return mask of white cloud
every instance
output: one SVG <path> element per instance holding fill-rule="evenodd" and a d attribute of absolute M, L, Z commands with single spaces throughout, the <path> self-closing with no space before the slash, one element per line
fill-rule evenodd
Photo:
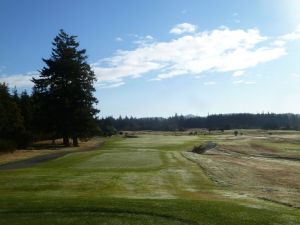
<path fill-rule="evenodd" d="M 300 24 L 295 30 L 289 33 L 285 34 L 281 36 L 274 40 L 272 44 L 276 46 L 282 46 L 286 45 L 287 42 L 292 41 L 300 40 Z"/>
<path fill-rule="evenodd" d="M 120 50 L 116 52 L 114 56 L 102 60 L 97 63 L 93 64 L 93 68 L 100 81 L 105 82 L 119 82 L 128 77 L 138 77 L 149 74 L 158 74 L 153 80 L 159 80 L 187 74 L 191 75 L 198 76 L 206 72 L 236 72 L 241 75 L 242 71 L 256 66 L 259 64 L 271 61 L 279 58 L 285 55 L 286 51 L 284 46 L 276 46 L 272 45 L 272 39 L 261 35 L 258 29 L 252 29 L 244 30 L 240 29 L 232 30 L 228 28 L 221 28 L 210 31 L 202 32 L 183 36 L 170 41 L 160 42 L 155 41 L 150 43 L 140 45 L 136 48 L 132 50 Z"/>
<path fill-rule="evenodd" d="M 154 39 L 151 35 L 147 35 L 146 37 L 145 35 L 145 39 L 149 40 L 153 40 Z"/>
<path fill-rule="evenodd" d="M 209 82 L 204 82 L 204 85 L 208 86 L 209 85 L 215 85 L 217 83 L 213 81 L 207 81 Z"/>
<path fill-rule="evenodd" d="M 121 86 L 125 84 L 124 82 L 117 82 L 115 83 L 109 84 L 105 84 L 101 83 L 103 84 L 100 83 L 99 85 L 100 89 L 113 88 L 115 88 Z"/>
<path fill-rule="evenodd" d="M 295 31 L 291 32 L 280 37 L 280 39 L 286 41 L 290 41 L 299 40 L 300 38 L 300 24 Z"/>
<path fill-rule="evenodd" d="M 138 39 L 138 46 L 131 50 L 119 50 L 111 57 L 99 60 L 98 62 L 91 65 L 99 81 L 102 86 L 113 87 L 119 86 L 124 84 L 124 78 L 136 78 L 147 75 L 151 75 L 152 80 L 162 80 L 176 76 L 191 75 L 198 77 L 208 72 L 231 72 L 236 77 L 242 76 L 245 70 L 252 68 L 260 64 L 265 63 L 280 58 L 287 54 L 286 49 L 286 44 L 290 41 L 300 38 L 300 27 L 290 33 L 277 37 L 267 37 L 262 35 L 258 29 L 231 29 L 223 27 L 209 31 L 187 34 L 171 40 L 159 42 L 149 35 L 143 37 L 136 35 L 132 35 Z M 31 74 L 23 74 L 25 75 L 0 76 L 0 81 L 8 82 L 13 86 L 31 86 Z M 192 24 L 193 28 L 189 31 L 195 31 L 196 27 Z M 250 80 L 244 84 L 251 84 Z M 239 81 L 234 82 L 239 83 Z"/>
<path fill-rule="evenodd" d="M 237 81 L 233 81 L 233 84 L 237 85 L 242 84 L 249 85 L 256 84 L 256 82 L 254 81 L 249 81 L 239 80 L 235 80 Z"/>
<path fill-rule="evenodd" d="M 116 36 L 115 41 L 120 42 L 124 41 L 123 40 L 121 37 L 117 37 Z"/>
<path fill-rule="evenodd" d="M 175 34 L 192 33 L 194 33 L 196 30 L 197 26 L 194 25 L 189 23 L 180 23 L 182 24 L 178 24 L 171 29 L 170 32 L 170 33 Z"/>
<path fill-rule="evenodd" d="M 6 83 L 11 87 L 15 87 L 13 86 L 20 87 L 29 87 L 33 86 L 33 83 L 31 81 L 32 78 L 38 76 L 37 72 L 29 72 L 25 74 L 6 75 L 4 75 L 0 76 L 0 83 Z"/>
<path fill-rule="evenodd" d="M 154 37 L 153 37 L 150 35 L 142 36 L 134 34 L 129 36 L 136 38 L 134 39 L 137 39 L 132 42 L 136 44 L 138 45 L 143 46 L 144 46 L 153 42 L 154 41 Z"/>
<path fill-rule="evenodd" d="M 245 71 L 236 71 L 233 73 L 233 77 L 239 77 L 244 75 L 245 73 Z"/>

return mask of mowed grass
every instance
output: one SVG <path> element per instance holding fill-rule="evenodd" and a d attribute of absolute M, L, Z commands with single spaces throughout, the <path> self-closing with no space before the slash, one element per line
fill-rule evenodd
<path fill-rule="evenodd" d="M 141 135 L 137 138 L 122 138 L 118 137 L 110 138 L 101 149 L 95 151 L 74 153 L 30 168 L 5 171 L 0 171 L 0 224 L 30 224 L 34 225 L 75 224 L 105 224 L 109 225 L 128 224 L 223 224 L 300 224 L 300 215 L 298 210 L 259 200 L 245 199 L 231 199 L 217 193 L 222 192 L 222 187 L 218 187 L 207 176 L 198 164 L 191 161 L 183 156 L 183 152 L 189 150 L 195 145 L 215 137 L 209 136 L 179 136 L 158 134 L 160 135 Z"/>

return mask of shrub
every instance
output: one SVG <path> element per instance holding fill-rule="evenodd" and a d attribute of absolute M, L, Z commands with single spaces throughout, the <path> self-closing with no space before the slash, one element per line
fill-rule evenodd
<path fill-rule="evenodd" d="M 216 143 L 212 142 L 207 142 L 205 143 L 204 143 L 198 146 L 194 146 L 192 150 L 192 152 L 200 154 L 202 154 L 211 149 L 215 148 L 217 145 Z"/>
<path fill-rule="evenodd" d="M 16 149 L 16 145 L 13 141 L 7 140 L 1 140 L 0 138 L 0 152 L 11 151 L 15 150 Z"/>

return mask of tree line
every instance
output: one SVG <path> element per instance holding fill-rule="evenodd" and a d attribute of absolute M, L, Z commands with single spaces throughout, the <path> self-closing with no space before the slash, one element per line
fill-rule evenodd
<path fill-rule="evenodd" d="M 19 148 L 26 148 L 33 142 L 41 140 L 54 140 L 62 137 L 64 146 L 70 146 L 70 138 L 74 146 L 78 146 L 78 139 L 85 139 L 97 134 L 112 135 L 124 130 L 133 131 L 142 130 L 165 131 L 182 131 L 192 128 L 206 128 L 210 130 L 245 129 L 289 129 L 300 130 L 300 115 L 296 114 L 275 114 L 271 113 L 253 114 L 246 113 L 210 115 L 205 117 L 176 115 L 168 118 L 155 117 L 153 118 L 145 118 L 121 117 L 117 118 L 109 117 L 101 119 L 96 118 L 99 111 L 95 106 L 98 101 L 94 95 L 95 89 L 93 85 L 96 81 L 96 76 L 88 63 L 85 49 L 79 49 L 79 43 L 76 36 L 69 35 L 62 30 L 60 30 L 59 34 L 54 38 L 52 52 L 48 59 L 42 59 L 45 65 L 39 72 L 39 76 L 31 79 L 34 85 L 29 95 L 26 91 L 19 93 L 16 89 L 10 90 L 7 84 L 0 82 L 0 150 L 14 149 Z"/>
<path fill-rule="evenodd" d="M 110 128 L 108 131 L 115 132 L 118 130 L 122 130 L 135 131 L 142 130 L 165 131 L 182 131 L 194 128 L 205 128 L 209 130 L 219 130 L 242 129 L 259 129 L 274 130 L 278 129 L 293 130 L 300 130 L 300 115 L 296 114 L 290 114 L 260 113 L 256 114 L 246 113 L 237 113 L 235 114 L 223 114 L 209 115 L 204 117 L 196 116 L 189 116 L 177 115 L 167 118 L 157 117 L 143 118 L 123 117 L 115 118 L 111 117 L 103 118 L 99 121 L 100 125 Z"/>
<path fill-rule="evenodd" d="M 94 107 L 98 102 L 94 95 L 95 89 L 93 85 L 96 81 L 96 77 L 90 66 L 87 62 L 86 49 L 79 49 L 79 42 L 76 41 L 76 36 L 69 35 L 62 30 L 59 33 L 52 42 L 53 47 L 51 56 L 47 59 L 42 59 L 45 65 L 40 71 L 39 76 L 31 79 L 34 85 L 30 95 L 25 91 L 19 94 L 16 89 L 12 92 L 5 83 L 0 84 L 0 149 L 26 148 L 31 142 L 39 140 L 63 138 L 63 142 L 65 146 L 69 146 L 71 138 L 74 146 L 78 146 L 78 139 L 92 136 L 99 131 L 97 120 L 97 113 L 100 111 Z"/>

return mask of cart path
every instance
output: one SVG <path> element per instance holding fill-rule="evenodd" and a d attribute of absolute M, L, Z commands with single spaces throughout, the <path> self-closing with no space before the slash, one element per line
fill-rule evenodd
<path fill-rule="evenodd" d="M 91 151 L 98 150 L 104 143 L 104 141 L 94 146 L 83 149 L 71 151 L 69 152 L 56 152 L 44 155 L 41 155 L 30 158 L 17 161 L 10 162 L 0 165 L 0 170 L 1 170 L 21 169 L 31 167 L 37 164 L 38 164 L 52 160 L 65 156 L 65 155 L 74 153 Z"/>

